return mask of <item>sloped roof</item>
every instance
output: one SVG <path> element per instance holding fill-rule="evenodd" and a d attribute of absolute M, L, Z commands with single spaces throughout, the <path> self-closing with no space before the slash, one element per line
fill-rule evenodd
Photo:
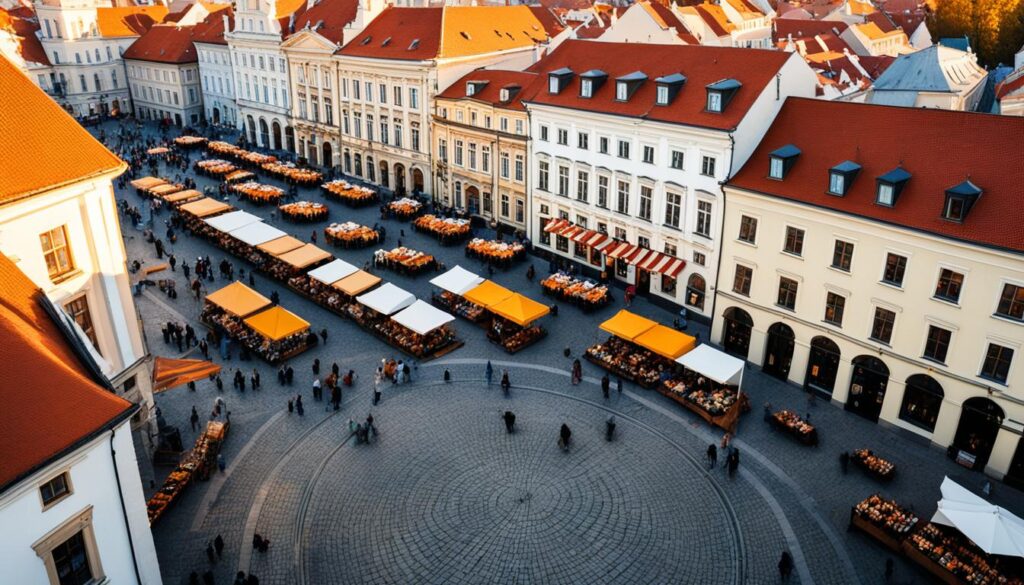
<path fill-rule="evenodd" d="M 37 87 L 7 59 L 0 59 L 0 108 L 0 159 L 0 205 L 7 204 L 46 190 L 106 173 L 122 171 L 126 165 L 84 129 L 57 104 Z"/>
<path fill-rule="evenodd" d="M 959 92 L 976 84 L 978 80 L 987 73 L 975 63 L 965 60 L 966 53 L 947 47 L 934 45 L 924 49 L 898 57 L 874 83 L 875 90 L 905 91 Z"/>
<path fill-rule="evenodd" d="M 193 43 L 194 26 L 180 26 L 173 24 L 161 24 L 154 26 L 133 43 L 124 53 L 122 57 L 128 59 L 173 64 L 177 64 L 197 62 L 197 53 Z"/>
<path fill-rule="evenodd" d="M 466 99 L 484 102 L 502 108 L 524 110 L 523 101 L 531 96 L 538 85 L 537 79 L 543 81 L 542 76 L 532 72 L 483 69 L 478 69 L 465 75 L 438 95 L 439 98 L 454 99 Z M 518 86 L 519 90 L 509 102 L 505 103 L 501 102 L 500 97 L 501 89 L 512 86 Z M 482 88 L 476 90 L 473 96 L 466 96 L 466 84 L 472 81 L 487 82 Z"/>
<path fill-rule="evenodd" d="M 794 38 L 811 37 L 821 34 L 830 34 L 837 35 L 842 33 L 848 26 L 844 21 L 803 20 L 795 19 L 775 19 L 773 29 L 773 41 L 777 42 L 784 41 L 790 36 Z"/>
<path fill-rule="evenodd" d="M 315 29 L 318 34 L 339 45 L 343 39 L 343 31 L 346 25 L 355 19 L 359 0 L 321 0 L 296 18 L 294 26 L 294 34 L 306 28 Z"/>
<path fill-rule="evenodd" d="M 692 34 L 676 13 L 666 6 L 659 2 L 645 1 L 640 4 L 663 29 L 674 28 L 678 37 L 687 44 L 698 45 L 700 44 L 699 40 Z"/>
<path fill-rule="evenodd" d="M 544 29 L 548 32 L 549 36 L 553 37 L 562 32 L 566 27 L 553 10 L 542 6 L 531 5 L 527 7 L 533 12 L 534 16 L 541 24 Z"/>
<path fill-rule="evenodd" d="M 736 27 L 728 19 L 723 10 L 719 5 L 711 4 L 703 4 L 701 5 L 682 8 L 681 12 L 685 14 L 694 14 L 702 19 L 705 23 L 716 35 L 720 37 L 728 35 Z"/>
<path fill-rule="evenodd" d="M 306 6 L 306 0 L 276 0 L 274 3 L 274 13 L 272 17 L 275 19 L 284 19 L 289 17 L 293 14 L 297 13 Z"/>
<path fill-rule="evenodd" d="M 598 88 L 591 99 L 579 97 L 579 80 L 576 74 L 560 94 L 554 95 L 539 89 L 529 103 L 539 104 L 718 129 L 731 129 L 737 126 L 755 100 L 792 55 L 783 51 L 683 45 L 658 45 L 654 51 L 651 45 L 632 43 L 601 43 L 599 52 L 587 41 L 567 40 L 548 56 L 528 69 L 543 75 L 566 66 L 578 74 L 595 68 L 608 73 L 608 81 Z M 730 78 L 738 80 L 742 85 L 722 114 L 705 112 L 707 85 Z M 687 77 L 686 83 L 669 106 L 655 106 L 656 85 L 654 79 L 680 72 Z M 642 71 L 648 78 L 625 103 L 615 100 L 615 78 L 635 72 Z"/>
<path fill-rule="evenodd" d="M 1024 70 L 1022 70 L 1005 78 L 997 87 L 995 93 L 998 100 L 1008 96 L 1020 94 L 1024 97 Z"/>
<path fill-rule="evenodd" d="M 732 186 L 955 239 L 1024 253 L 1024 206 L 1020 205 L 1019 186 L 1024 183 L 1024 168 L 1020 164 L 1020 136 L 1024 135 L 1024 118 L 932 109 L 897 107 L 796 98 L 789 98 L 750 159 L 730 182 Z M 942 219 L 945 191 L 969 179 L 984 191 L 962 225 Z M 875 205 L 875 178 L 899 166 L 912 174 L 893 208 Z M 863 167 L 844 197 L 827 195 L 828 169 L 846 160 L 852 160 Z M 783 180 L 768 179 L 769 152 L 789 143 L 803 151 Z"/>
<path fill-rule="evenodd" d="M 109 38 L 138 36 L 144 33 L 155 24 L 162 22 L 168 15 L 168 7 L 161 5 L 152 6 L 133 6 L 101 7 L 96 10 L 98 30 L 101 36 Z"/>
<path fill-rule="evenodd" d="M 212 12 L 201 22 L 195 25 L 192 34 L 192 39 L 193 43 L 201 43 L 210 44 L 227 45 L 227 41 L 224 37 L 225 29 L 223 16 L 228 16 L 228 27 L 229 31 L 233 27 L 234 19 L 233 11 L 230 6 L 226 8 Z"/>
<path fill-rule="evenodd" d="M 0 345 L 0 402 L 6 406 L 0 410 L 0 493 L 16 482 L 92 437 L 130 416 L 136 407 L 94 382 L 59 328 L 38 300 L 42 293 L 7 257 L 0 254 L 0 336 L 4 341 Z"/>
<path fill-rule="evenodd" d="M 50 65 L 50 61 L 36 33 L 40 30 L 38 19 L 30 8 L 24 7 L 9 9 L 0 8 L 0 29 L 5 29 L 11 32 L 17 37 L 19 54 L 26 62 Z"/>

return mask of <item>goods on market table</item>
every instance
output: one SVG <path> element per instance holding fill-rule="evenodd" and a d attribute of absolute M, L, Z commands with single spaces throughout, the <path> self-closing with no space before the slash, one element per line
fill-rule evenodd
<path fill-rule="evenodd" d="M 350 221 L 342 223 L 333 223 L 329 226 L 325 228 L 325 235 L 328 242 L 341 244 L 351 247 L 355 247 L 369 245 L 375 243 L 379 240 L 379 233 L 371 228 Z"/>
<path fill-rule="evenodd" d="M 854 462 L 864 467 L 880 477 L 888 478 L 894 473 L 895 468 L 894 464 L 873 454 L 872 450 L 864 449 L 858 449 L 853 452 L 852 458 Z"/>
<path fill-rule="evenodd" d="M 736 404 L 739 399 L 739 389 L 726 386 L 719 387 L 712 390 L 690 389 L 681 381 L 675 380 L 667 380 L 664 385 L 665 390 L 683 398 L 714 416 L 719 416 L 724 414 Z"/>
<path fill-rule="evenodd" d="M 476 257 L 480 259 L 506 268 L 512 262 L 521 258 L 525 255 L 525 247 L 521 244 L 517 242 L 507 242 L 495 240 L 486 240 L 479 238 L 475 238 L 467 243 L 466 250 L 467 255 Z"/>
<path fill-rule="evenodd" d="M 566 299 L 577 299 L 595 305 L 600 305 L 609 301 L 608 287 L 592 281 L 577 279 L 563 272 L 558 272 L 551 275 L 540 283 L 543 289 Z"/>
<path fill-rule="evenodd" d="M 854 514 L 870 523 L 876 527 L 896 537 L 901 538 L 912 531 L 917 525 L 919 518 L 915 515 L 905 510 L 894 501 L 884 499 L 877 494 L 869 497 L 854 507 Z"/>
<path fill-rule="evenodd" d="M 817 444 L 817 432 L 814 426 L 807 422 L 793 411 L 787 410 L 780 410 L 772 415 L 772 418 L 778 426 L 780 426 L 798 437 L 804 442 L 810 444 Z"/>
<path fill-rule="evenodd" d="M 471 229 L 469 220 L 453 218 L 442 218 L 431 214 L 427 214 L 417 218 L 413 222 L 413 226 L 417 229 L 436 235 L 443 240 L 450 239 L 456 239 L 468 235 Z"/>
<path fill-rule="evenodd" d="M 299 201 L 280 205 L 278 209 L 281 211 L 282 217 L 289 219 L 305 221 L 317 221 L 325 218 L 328 214 L 328 210 L 327 206 L 321 203 L 305 201 Z"/>
<path fill-rule="evenodd" d="M 670 365 L 667 360 L 651 351 L 612 335 L 605 343 L 597 344 L 588 348 L 585 355 L 611 371 L 624 377 L 629 378 L 646 387 L 653 387 L 658 381 L 663 373 Z"/>
<path fill-rule="evenodd" d="M 232 163 L 222 159 L 207 159 L 198 161 L 195 164 L 197 169 L 211 175 L 219 176 L 223 175 L 227 175 L 237 170 L 237 167 Z"/>
<path fill-rule="evenodd" d="M 375 190 L 350 183 L 340 179 L 323 184 L 321 187 L 325 192 L 337 199 L 349 204 L 358 205 L 371 203 L 377 199 L 377 193 Z"/>
<path fill-rule="evenodd" d="M 392 267 L 399 265 L 414 272 L 425 269 L 433 265 L 434 257 L 423 252 L 403 246 L 397 247 L 389 251 L 379 250 L 375 253 L 375 261 L 379 264 L 384 264 Z"/>
<path fill-rule="evenodd" d="M 1024 581 L 1021 577 L 1002 574 L 996 564 L 998 557 L 986 554 L 968 539 L 955 530 L 942 528 L 933 523 L 928 523 L 906 540 L 903 546 L 909 546 L 923 554 L 930 560 L 959 578 L 962 582 L 974 585 L 1021 585 Z"/>
<path fill-rule="evenodd" d="M 262 169 L 270 173 L 280 176 L 286 180 L 304 184 L 318 182 L 322 179 L 322 173 L 311 169 L 300 168 L 292 163 L 269 162 L 261 165 Z"/>
<path fill-rule="evenodd" d="M 388 208 L 398 217 L 404 219 L 410 218 L 420 211 L 422 204 L 416 200 L 405 197 L 388 203 Z"/>
<path fill-rule="evenodd" d="M 147 150 L 147 154 L 154 155 L 167 154 L 171 149 L 164 147 L 155 147 Z"/>
<path fill-rule="evenodd" d="M 232 185 L 231 189 L 241 194 L 252 201 L 258 203 L 274 202 L 284 195 L 284 190 L 275 186 L 258 183 L 250 180 L 250 182 L 240 183 Z"/>
<path fill-rule="evenodd" d="M 180 136 L 174 139 L 175 144 L 187 147 L 196 146 L 204 143 L 208 140 L 205 137 L 187 135 L 183 136 Z"/>

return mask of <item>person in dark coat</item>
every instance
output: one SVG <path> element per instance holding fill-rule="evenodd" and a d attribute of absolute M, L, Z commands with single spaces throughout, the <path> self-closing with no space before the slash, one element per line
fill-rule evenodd
<path fill-rule="evenodd" d="M 320 362 L 319 358 L 315 358 L 314 361 L 312 365 L 312 371 L 315 376 L 318 376 L 320 371 Z"/>
<path fill-rule="evenodd" d="M 296 397 L 295 407 L 297 412 L 299 416 L 304 416 L 304 406 L 303 406 L 301 394 Z"/>
<path fill-rule="evenodd" d="M 199 416 L 195 406 L 193 404 L 192 408 L 190 418 L 191 427 L 193 432 L 197 430 L 198 423 L 199 419 Z"/>
<path fill-rule="evenodd" d="M 561 426 L 559 436 L 559 444 L 564 450 L 568 450 L 569 445 L 571 440 L 571 430 L 564 422 Z"/>
<path fill-rule="evenodd" d="M 794 566 L 794 562 L 791 554 L 787 551 L 783 551 L 778 564 L 778 568 L 781 578 L 784 582 L 788 581 Z"/>
<path fill-rule="evenodd" d="M 340 410 L 341 396 L 341 389 L 336 385 L 331 388 L 331 402 L 335 411 Z"/>
<path fill-rule="evenodd" d="M 214 547 L 218 558 L 222 558 L 222 553 L 225 545 L 224 541 L 221 535 L 219 533 L 214 540 Z"/>
<path fill-rule="evenodd" d="M 285 377 L 287 385 L 292 385 L 294 376 L 293 368 L 289 365 L 285 370 Z"/>
<path fill-rule="evenodd" d="M 504 369 L 502 376 L 501 383 L 501 387 L 504 393 L 508 394 L 511 385 L 510 382 L 508 371 Z"/>
<path fill-rule="evenodd" d="M 601 386 L 604 399 L 609 399 L 610 395 L 610 379 L 606 372 L 603 376 L 601 382 Z"/>
<path fill-rule="evenodd" d="M 514 431 L 514 427 L 516 418 L 514 414 L 510 411 L 505 411 L 502 418 L 503 418 L 506 427 L 507 433 L 512 434 Z"/>
<path fill-rule="evenodd" d="M 711 443 L 708 447 L 706 452 L 706 456 L 710 469 L 716 467 L 717 463 L 717 448 L 715 444 Z"/>
<path fill-rule="evenodd" d="M 839 455 L 839 460 L 842 472 L 845 475 L 848 471 L 848 466 L 850 458 L 848 451 L 844 451 Z"/>
<path fill-rule="evenodd" d="M 738 469 L 739 463 L 739 450 L 736 448 L 731 448 L 731 450 L 727 461 L 728 465 L 728 471 L 730 476 L 734 475 Z"/>

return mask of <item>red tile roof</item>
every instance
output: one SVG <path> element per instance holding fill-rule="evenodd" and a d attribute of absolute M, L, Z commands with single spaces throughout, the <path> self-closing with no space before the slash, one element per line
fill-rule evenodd
<path fill-rule="evenodd" d="M 789 98 L 750 159 L 730 182 L 731 186 L 963 241 L 1024 253 L 1024 207 L 1020 201 L 1020 185 L 1024 184 L 1019 138 L 1024 135 L 1024 118 L 932 109 L 897 107 Z M 969 179 L 984 191 L 962 225 L 941 219 L 945 191 Z M 893 208 L 875 205 L 876 178 L 900 166 L 912 175 Z M 829 168 L 850 159 L 863 167 L 843 198 L 826 194 Z M 769 153 L 790 143 L 801 150 L 799 157 L 782 181 L 768 179 Z"/>
<path fill-rule="evenodd" d="M 0 206 L 61 186 L 103 174 L 123 171 L 126 165 L 102 145 L 31 81 L 7 59 L 0 59 L 0 130 L 0 157 L 3 162 L 0 172 Z"/>
<path fill-rule="evenodd" d="M 454 99 L 468 99 L 488 103 L 501 108 L 524 110 L 523 100 L 533 92 L 540 85 L 539 80 L 543 81 L 543 76 L 530 72 L 483 69 L 479 69 L 467 74 L 438 95 L 439 98 Z M 517 86 L 521 89 L 509 103 L 500 102 L 500 89 L 510 86 Z M 487 83 L 482 89 L 478 89 L 471 98 L 466 96 L 466 84 L 471 81 L 486 81 Z"/>
<path fill-rule="evenodd" d="M 786 40 L 790 35 L 794 38 L 811 37 L 820 34 L 841 34 L 848 26 L 845 22 L 839 21 L 801 20 L 797 19 L 775 19 L 773 29 L 773 41 L 777 42 Z"/>
<path fill-rule="evenodd" d="M 20 7 L 12 9 L 6 9 L 0 8 L 0 28 L 10 31 L 17 37 L 19 45 L 19 53 L 26 62 L 36 63 L 47 65 L 51 64 L 47 55 L 36 33 L 40 28 L 38 20 L 33 12 L 25 7 Z"/>
<path fill-rule="evenodd" d="M 576 73 L 566 88 L 556 95 L 549 94 L 546 90 L 540 91 L 528 102 L 539 104 L 718 129 L 731 129 L 736 127 L 756 99 L 791 55 L 783 51 L 682 45 L 657 45 L 656 50 L 650 45 L 635 43 L 602 43 L 596 52 L 592 42 L 568 39 L 548 56 L 528 69 L 543 75 L 563 67 L 570 67 Z M 706 112 L 706 85 L 732 77 L 743 84 L 721 114 Z M 669 106 L 655 106 L 655 78 L 680 73 L 687 77 L 685 84 Z M 615 79 L 636 71 L 642 71 L 648 78 L 627 102 L 615 101 Z M 608 79 L 590 99 L 579 97 L 579 74 L 597 68 L 608 74 Z"/>
<path fill-rule="evenodd" d="M 293 34 L 298 33 L 308 25 L 311 29 L 320 24 L 316 32 L 325 38 L 338 44 L 342 43 L 344 27 L 355 19 L 359 0 L 321 0 L 296 18 Z"/>
<path fill-rule="evenodd" d="M 0 492 L 98 433 L 127 418 L 135 409 L 133 405 L 103 388 L 91 379 L 74 351 L 38 300 L 42 293 L 7 257 L 0 254 L 0 336 L 4 341 L 0 345 L 0 403 L 5 405 L 0 411 Z"/>
<path fill-rule="evenodd" d="M 197 63 L 197 53 L 193 43 L 194 26 L 179 26 L 172 24 L 162 24 L 154 26 L 148 31 L 137 39 L 123 54 L 123 59 L 128 59 L 171 64 Z"/>
<path fill-rule="evenodd" d="M 533 13 L 534 17 L 539 21 L 550 37 L 553 37 L 562 32 L 566 27 L 555 13 L 550 9 L 543 6 L 528 6 Z"/>
<path fill-rule="evenodd" d="M 662 26 L 674 28 L 678 37 L 687 44 L 698 45 L 701 43 L 689 30 L 674 11 L 659 2 L 645 2 L 643 4 L 647 9 L 655 14 L 660 19 Z"/>
<path fill-rule="evenodd" d="M 192 34 L 192 42 L 223 45 L 227 45 L 227 41 L 224 37 L 225 29 L 223 16 L 228 16 L 228 31 L 233 27 L 234 18 L 232 9 L 229 7 L 210 13 L 203 21 L 195 25 Z"/>
<path fill-rule="evenodd" d="M 878 78 L 896 59 L 895 57 L 883 55 L 878 56 L 858 56 L 859 63 L 873 80 Z"/>
<path fill-rule="evenodd" d="M 342 48 L 337 54 L 348 56 L 404 60 L 426 60 L 435 58 L 440 51 L 441 27 L 444 9 L 440 7 L 424 8 L 402 8 L 388 7 L 360 34 Z M 383 40 L 391 38 L 387 45 L 383 45 Z"/>

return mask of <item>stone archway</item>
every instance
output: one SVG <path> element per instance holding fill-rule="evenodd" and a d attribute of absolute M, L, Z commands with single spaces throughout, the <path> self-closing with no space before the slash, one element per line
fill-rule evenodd
<path fill-rule="evenodd" d="M 212 124 L 219 124 L 221 119 L 220 109 L 216 106 L 212 108 Z"/>
<path fill-rule="evenodd" d="M 852 360 L 853 372 L 851 378 L 849 394 L 844 408 L 877 423 L 882 407 L 890 373 L 889 369 L 885 363 L 876 357 L 867 355 L 861 355 Z"/>
<path fill-rule="evenodd" d="M 724 323 L 722 345 L 726 352 L 743 359 L 747 359 L 749 348 L 753 326 L 753 320 L 749 313 L 737 307 L 729 307 L 723 314 Z"/>
<path fill-rule="evenodd" d="M 389 167 L 387 161 L 381 160 L 379 163 L 379 182 L 382 187 L 386 188 L 390 188 Z"/>
<path fill-rule="evenodd" d="M 465 193 L 467 204 L 467 210 L 469 214 L 476 215 L 481 213 L 481 200 L 480 191 L 476 186 L 467 184 L 465 187 Z"/>
<path fill-rule="evenodd" d="M 294 128 L 290 126 L 285 126 L 285 147 L 288 152 L 296 152 L 296 146 L 295 139 Z"/>
<path fill-rule="evenodd" d="M 931 432 L 935 430 L 938 416 L 944 397 L 944 391 L 940 383 L 930 376 L 923 374 L 916 374 L 907 378 L 900 410 L 899 418 L 925 430 Z"/>
<path fill-rule="evenodd" d="M 816 336 L 811 340 L 809 360 L 805 376 L 804 386 L 806 390 L 820 393 L 826 396 L 831 396 L 834 390 L 841 354 L 839 346 L 829 338 L 822 336 Z"/>
<path fill-rule="evenodd" d="M 762 368 L 764 372 L 781 380 L 787 380 L 792 362 L 795 345 L 795 335 L 791 327 L 781 322 L 776 322 L 768 328 Z"/>
<path fill-rule="evenodd" d="M 272 143 L 275 150 L 281 150 L 282 144 L 282 136 L 281 127 L 280 123 L 276 120 L 274 120 L 272 125 L 273 141 Z"/>
<path fill-rule="evenodd" d="M 412 180 L 414 193 L 418 195 L 424 192 L 424 176 L 422 170 L 414 167 L 412 171 L 413 178 Z"/>
<path fill-rule="evenodd" d="M 393 168 L 395 191 L 400 197 L 406 194 L 406 178 L 405 173 L 406 173 L 404 165 L 396 163 Z"/>
<path fill-rule="evenodd" d="M 991 455 L 1000 427 L 1005 416 L 1003 409 L 990 399 L 983 397 L 974 397 L 964 402 L 955 437 L 952 445 L 955 450 L 968 454 L 975 459 L 971 469 L 980 470 L 984 469 Z"/>

